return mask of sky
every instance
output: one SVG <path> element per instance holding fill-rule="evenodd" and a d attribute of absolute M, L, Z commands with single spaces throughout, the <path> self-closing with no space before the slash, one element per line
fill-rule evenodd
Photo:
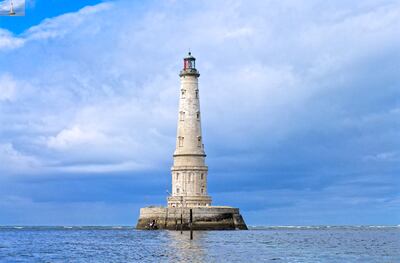
<path fill-rule="evenodd" d="M 175 142 L 178 113 L 179 77 L 183 58 L 189 49 L 197 59 L 201 102 L 203 136 L 209 169 L 208 189 L 215 205 L 238 206 L 248 225 L 400 225 L 400 33 L 400 2 L 387 0 L 345 1 L 290 0 L 186 1 L 104 1 L 26 0 L 25 17 L 0 17 L 0 225 L 136 225 L 140 207 L 151 205 L 165 205 L 167 193 L 171 186 L 170 171 Z"/>

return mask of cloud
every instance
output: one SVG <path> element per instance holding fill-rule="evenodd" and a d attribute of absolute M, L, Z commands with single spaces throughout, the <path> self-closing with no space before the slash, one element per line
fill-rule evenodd
<path fill-rule="evenodd" d="M 24 44 L 25 40 L 21 38 L 17 37 L 14 37 L 11 32 L 8 31 L 0 28 L 0 51 L 3 50 L 9 50 L 21 47 Z"/>
<path fill-rule="evenodd" d="M 56 136 L 48 138 L 47 145 L 50 148 L 61 149 L 65 149 L 75 145 L 99 144 L 106 142 L 106 136 L 96 131 L 82 131 L 80 127 L 75 126 L 70 129 L 65 129 L 58 133 Z"/>
<path fill-rule="evenodd" d="M 0 144 L 0 171 L 2 175 L 15 174 L 27 172 L 31 172 L 32 171 L 40 168 L 41 164 L 39 160 L 33 156 L 27 155 L 20 152 L 15 149 L 12 144 L 9 143 L 5 144 Z"/>
<path fill-rule="evenodd" d="M 400 153 L 398 152 L 384 152 L 373 155 L 369 155 L 365 157 L 365 160 L 368 161 L 400 161 Z"/>
<path fill-rule="evenodd" d="M 67 173 L 106 173 L 117 172 L 134 171 L 143 170 L 151 168 L 151 167 L 141 164 L 133 162 L 122 162 L 124 163 L 110 164 L 90 164 L 78 165 L 74 165 L 59 167 L 56 170 L 60 172 Z"/>
<path fill-rule="evenodd" d="M 61 38 L 67 34 L 71 34 L 76 30 L 84 23 L 85 23 L 93 16 L 100 12 L 110 9 L 113 5 L 110 3 L 103 3 L 95 6 L 88 6 L 75 13 L 70 13 L 58 16 L 57 18 L 46 19 L 38 25 L 32 27 L 23 34 L 19 36 L 15 36 L 9 31 L 0 28 L 0 51 L 21 48 L 28 42 L 41 40 L 42 41 L 55 38 Z M 19 8 L 24 6 L 24 1 L 19 1 L 18 5 L 14 5 Z M 90 34 L 96 33 L 91 30 L 85 33 Z M 6 10 L 8 10 L 7 6 Z"/>
<path fill-rule="evenodd" d="M 234 39 L 236 38 L 251 37 L 254 33 L 254 32 L 253 28 L 249 27 L 244 27 L 236 29 L 235 29 L 229 32 L 226 32 L 224 37 L 229 39 L 230 38 Z"/>
<path fill-rule="evenodd" d="M 0 101 L 4 100 L 8 100 L 11 101 L 14 99 L 16 91 L 17 85 L 16 81 L 13 79 L 11 75 L 7 74 L 3 74 L 1 75 L 0 76 Z"/>
<path fill-rule="evenodd" d="M 71 33 L 75 30 L 79 28 L 83 23 L 87 23 L 93 16 L 101 12 L 108 10 L 112 7 L 112 3 L 103 3 L 93 6 L 88 6 L 81 9 L 78 12 L 61 15 L 55 18 L 47 19 L 41 22 L 38 26 L 34 26 L 29 29 L 25 34 L 26 39 L 30 41 L 39 40 L 43 40 L 55 38 L 59 38 Z M 85 32 L 88 33 L 95 33 L 93 32 Z M 95 29 L 94 27 L 91 29 Z"/>
<path fill-rule="evenodd" d="M 17 37 L 26 44 L 19 56 L 31 57 L 24 67 L 29 68 L 21 78 L 32 86 L 22 99 L 33 111 L 29 116 L 33 128 L 35 147 L 45 146 L 48 150 L 71 155 L 84 147 L 97 149 L 89 152 L 95 156 L 111 148 L 126 149 L 117 151 L 121 162 L 129 161 L 127 157 L 136 158 L 135 150 L 148 157 L 146 144 L 159 145 L 175 136 L 176 88 L 179 84 L 176 76 L 183 50 L 190 45 L 197 50 L 201 73 L 201 90 L 206 146 L 211 151 L 246 150 L 255 147 L 272 147 L 304 132 L 338 131 L 357 127 L 370 109 L 356 103 L 350 106 L 352 93 L 360 91 L 365 82 L 354 77 L 365 75 L 364 60 L 374 62 L 374 57 L 389 51 L 398 40 L 395 33 L 398 25 L 395 19 L 400 7 L 390 4 L 355 6 L 343 5 L 323 6 L 319 2 L 300 6 L 286 1 L 275 5 L 280 15 L 267 12 L 266 16 L 261 15 L 267 7 L 258 1 L 243 9 L 241 1 L 230 5 L 224 13 L 218 13 L 217 4 L 205 4 L 197 11 L 190 13 L 180 12 L 179 4 L 170 3 L 151 7 L 133 19 L 127 10 L 134 8 L 126 2 L 116 2 L 87 7 L 79 11 L 43 21 Z M 295 25 L 291 20 L 278 20 L 284 16 L 286 8 L 297 9 L 298 16 L 289 15 L 295 21 L 304 21 Z M 326 10 L 315 18 L 307 17 L 314 7 Z M 180 22 L 189 17 L 199 23 L 194 27 Z M 36 70 L 31 60 L 47 64 L 43 70 Z M 16 63 L 8 63 L 14 75 L 19 75 Z M 125 22 L 116 24 L 115 14 Z M 364 95 L 359 101 L 367 103 L 368 95 Z M 246 144 L 231 144 L 237 140 L 244 140 Z M 170 143 L 161 151 L 167 154 Z M 47 53 L 39 52 L 45 44 Z M 377 94 L 367 86 L 369 94 Z M 14 113 L 21 106 L 13 105 Z M 391 90 L 390 85 L 380 89 Z M 222 123 L 226 129 L 217 129 Z M 357 47 L 352 49 L 344 48 L 353 45 Z M 23 115 L 19 121 L 23 125 Z M 159 159 L 168 160 L 168 156 Z M 44 102 L 48 107 L 41 107 Z"/>

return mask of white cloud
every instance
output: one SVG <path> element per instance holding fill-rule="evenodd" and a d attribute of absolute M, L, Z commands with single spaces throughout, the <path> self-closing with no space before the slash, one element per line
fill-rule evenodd
<path fill-rule="evenodd" d="M 112 7 L 112 3 L 103 3 L 93 6 L 88 6 L 83 8 L 77 12 L 64 14 L 57 17 L 56 18 L 46 19 L 38 25 L 30 28 L 25 34 L 26 39 L 30 41 L 35 40 L 43 40 L 53 38 L 62 37 L 69 33 L 70 33 L 79 28 L 84 23 L 90 23 L 90 19 L 92 19 L 92 16 L 97 14 L 100 12 L 108 10 Z M 95 30 L 95 26 L 91 29 Z"/>
<path fill-rule="evenodd" d="M 4 29 L 1 29 L 0 27 L 0 50 L 5 49 L 5 50 L 9 50 L 21 47 L 25 42 L 25 40 L 18 37 L 14 37 L 12 33 Z"/>
<path fill-rule="evenodd" d="M 254 33 L 254 32 L 253 28 L 247 27 L 242 27 L 240 28 L 231 30 L 233 31 L 227 32 L 225 33 L 225 37 L 228 38 L 232 38 L 232 39 L 244 37 L 251 37 Z"/>
<path fill-rule="evenodd" d="M 147 166 L 147 165 L 134 162 L 130 161 L 132 162 L 126 162 L 114 164 L 93 164 L 75 165 L 63 166 L 55 168 L 55 170 L 59 172 L 78 173 L 100 173 L 121 172 L 132 171 L 145 170 L 152 167 Z"/>
<path fill-rule="evenodd" d="M 393 152 L 384 152 L 378 153 L 374 155 L 369 155 L 364 157 L 364 160 L 367 161 L 382 161 L 380 162 L 400 161 L 400 153 L 392 151 Z"/>
<path fill-rule="evenodd" d="M 104 3 L 93 6 L 90 6 L 83 8 L 77 12 L 64 14 L 54 18 L 46 19 L 38 25 L 31 28 L 19 36 L 15 36 L 10 32 L 4 29 L 0 28 L 0 51 L 5 49 L 5 51 L 23 47 L 27 42 L 34 41 L 42 41 L 48 39 L 62 37 L 76 30 L 85 23 L 88 23 L 93 15 L 95 15 L 100 12 L 108 10 L 112 7 L 112 3 Z M 18 1 L 15 6 L 18 8 L 23 7 L 24 1 Z M 87 31 L 86 34 L 92 34 L 96 32 Z M 2 8 L 8 10 L 8 6 L 4 7 L 4 1 Z M 92 27 L 92 30 L 95 31 L 96 27 Z"/>
<path fill-rule="evenodd" d="M 58 149 L 66 149 L 75 146 L 81 146 L 90 145 L 103 144 L 108 141 L 105 135 L 97 131 L 83 130 L 78 126 L 75 126 L 69 129 L 65 129 L 60 132 L 55 136 L 48 138 L 47 142 L 47 146 L 51 148 Z"/>
<path fill-rule="evenodd" d="M 11 101 L 15 98 L 17 86 L 17 84 L 16 82 L 10 74 L 4 74 L 0 75 L 0 102 L 6 100 Z"/>
<path fill-rule="evenodd" d="M 15 149 L 11 143 L 4 144 L 0 144 L 0 172 L 4 175 L 17 173 L 22 172 L 31 172 L 37 169 L 42 166 L 41 165 L 40 161 L 33 156 L 27 155 L 20 152 Z"/>

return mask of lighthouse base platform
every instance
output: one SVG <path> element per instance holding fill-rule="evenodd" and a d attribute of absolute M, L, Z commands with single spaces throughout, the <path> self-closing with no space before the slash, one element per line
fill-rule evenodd
<path fill-rule="evenodd" d="M 192 209 L 193 220 L 192 227 L 193 230 L 247 230 L 247 226 L 244 221 L 240 213 L 238 208 L 223 206 L 186 207 L 181 208 L 179 207 L 154 207 L 150 206 L 150 207 L 141 208 L 139 218 L 135 229 L 148 230 L 160 229 L 175 230 L 181 230 L 181 214 L 182 216 L 182 230 L 190 230 L 189 220 L 190 216 L 190 209 Z"/>

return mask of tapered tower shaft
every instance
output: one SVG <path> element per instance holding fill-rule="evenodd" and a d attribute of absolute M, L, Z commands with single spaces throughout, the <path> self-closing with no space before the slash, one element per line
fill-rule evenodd
<path fill-rule="evenodd" d="M 208 168 L 205 164 L 205 155 L 201 126 L 200 100 L 198 84 L 198 78 L 200 75 L 195 66 L 195 59 L 189 51 L 188 56 L 184 58 L 184 65 L 179 75 L 181 80 L 176 144 L 176 148 L 173 156 L 174 160 L 172 168 L 172 194 L 168 199 L 168 206 L 173 207 L 179 207 L 183 206 L 192 207 L 207 206 L 211 205 L 211 199 L 207 194 L 207 178 Z"/>

